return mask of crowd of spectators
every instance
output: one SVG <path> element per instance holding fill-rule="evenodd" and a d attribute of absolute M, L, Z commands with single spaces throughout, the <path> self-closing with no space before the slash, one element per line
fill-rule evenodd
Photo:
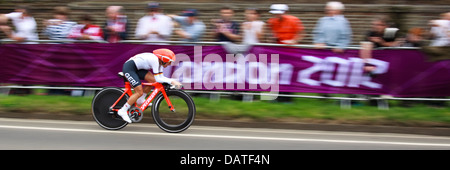
<path fill-rule="evenodd" d="M 106 20 L 103 25 L 95 25 L 93 17 L 88 14 L 82 15 L 76 23 L 68 18 L 70 11 L 68 7 L 55 7 L 52 19 L 45 20 L 43 24 L 45 28 L 41 32 L 51 40 L 63 40 L 67 39 L 84 40 L 103 40 L 113 43 L 128 39 L 136 39 L 150 41 L 169 41 L 173 35 L 177 35 L 181 41 L 192 42 L 200 41 L 207 29 L 205 24 L 197 17 L 201 14 L 195 9 L 187 9 L 180 14 L 164 14 L 159 3 L 154 2 L 147 5 L 147 14 L 139 19 L 134 31 L 130 29 L 129 22 L 122 6 L 109 6 L 105 11 Z M 250 44 L 264 42 L 286 44 L 299 44 L 305 36 L 304 26 L 299 18 L 289 14 L 289 7 L 285 4 L 271 4 L 269 13 L 273 16 L 265 22 L 259 19 L 262 11 L 256 8 L 246 8 L 245 13 L 245 22 L 241 23 L 232 19 L 236 12 L 230 7 L 224 7 L 220 9 L 220 16 L 209 21 L 212 26 L 212 37 L 219 42 L 226 41 L 237 43 Z M 428 30 L 421 28 L 411 28 L 403 38 L 398 36 L 399 31 L 388 17 L 376 17 L 372 23 L 372 29 L 367 32 L 365 41 L 372 43 L 374 48 L 379 47 L 420 46 L 424 45 L 422 40 L 427 38 L 432 40 L 430 46 L 450 46 L 450 12 L 442 14 L 442 19 L 430 21 Z M 345 9 L 341 2 L 332 1 L 325 4 L 325 16 L 318 19 L 312 33 L 313 43 L 318 49 L 330 48 L 337 53 L 341 53 L 352 43 L 352 33 L 351 24 L 343 14 Z M 10 39 L 18 41 L 39 40 L 37 24 L 28 6 L 18 6 L 14 12 L 0 15 L 0 30 Z M 13 30 L 7 23 L 10 19 L 16 30 Z"/>
<path fill-rule="evenodd" d="M 174 34 L 178 37 L 180 41 L 191 42 L 199 42 L 205 34 L 207 27 L 198 17 L 201 13 L 195 9 L 187 9 L 179 14 L 165 14 L 158 2 L 148 3 L 146 8 L 147 14 L 138 20 L 135 30 L 130 30 L 130 22 L 124 11 L 124 6 L 110 6 L 106 8 L 105 13 L 106 19 L 103 25 L 95 25 L 94 17 L 87 13 L 78 18 L 76 22 L 69 19 L 70 9 L 64 6 L 54 7 L 53 19 L 48 19 L 43 22 L 44 28 L 41 33 L 51 40 L 103 40 L 113 44 L 122 40 L 133 39 L 144 40 L 150 44 L 158 44 L 162 41 L 169 41 Z M 209 21 L 212 36 L 216 42 L 227 42 L 247 44 L 262 43 L 274 43 L 291 45 L 301 43 L 306 34 L 305 29 L 300 18 L 289 14 L 289 6 L 285 4 L 272 4 L 268 12 L 272 15 L 266 22 L 261 20 L 260 16 L 265 11 L 255 8 L 246 8 L 244 14 L 246 20 L 242 23 L 234 20 L 235 12 L 232 7 L 225 6 L 220 9 L 220 15 L 216 18 Z M 428 22 L 428 29 L 420 28 L 412 28 L 406 31 L 406 36 L 402 37 L 398 35 L 399 30 L 388 16 L 375 17 L 371 23 L 371 29 L 366 32 L 364 40 L 361 44 L 360 57 L 366 61 L 371 58 L 373 48 L 384 47 L 417 47 L 428 46 L 443 47 L 450 46 L 450 11 L 441 15 L 440 19 Z M 339 1 L 330 1 L 325 6 L 324 10 L 325 16 L 318 19 L 312 32 L 313 44 L 318 49 L 328 48 L 337 53 L 343 53 L 352 42 L 352 31 L 351 22 L 344 16 L 345 6 Z M 0 14 L 0 30 L 9 39 L 24 43 L 37 43 L 32 40 L 39 40 L 37 25 L 31 9 L 27 6 L 18 6 L 13 12 L 6 14 Z M 448 56 L 446 51 L 430 49 L 429 54 Z M 364 64 L 364 72 L 369 74 L 377 68 L 373 65 Z M 290 98 L 279 97 L 280 101 L 290 102 Z M 431 40 L 429 44 L 424 44 L 425 39 Z M 10 19 L 14 28 L 8 25 Z"/>

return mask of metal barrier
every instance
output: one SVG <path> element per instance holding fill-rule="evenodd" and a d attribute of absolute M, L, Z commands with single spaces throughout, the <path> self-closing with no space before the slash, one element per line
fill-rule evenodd
<path fill-rule="evenodd" d="M 183 45 L 187 44 L 192 45 L 223 45 L 231 43 L 229 42 L 199 42 L 177 41 L 156 41 L 136 40 L 122 40 L 117 43 L 148 44 L 162 44 L 179 45 Z M 101 40 L 73 40 L 69 39 L 61 40 L 31 40 L 20 42 L 14 40 L 8 39 L 0 39 L 0 43 L 24 43 L 28 42 L 45 43 L 97 43 L 108 43 L 107 41 Z M 287 47 L 310 48 L 315 48 L 318 47 L 314 45 L 300 44 L 296 44 L 290 45 L 286 44 L 266 43 L 254 43 L 250 44 L 245 44 L 252 46 L 283 46 Z M 408 49 L 413 50 L 422 49 L 419 47 L 382 47 L 373 50 L 396 49 Z M 344 49 L 350 49 L 357 50 L 361 49 L 361 46 L 349 46 Z M 323 46 L 323 48 L 331 49 L 339 47 L 329 46 Z"/>
<path fill-rule="evenodd" d="M 23 43 L 33 42 L 38 43 L 71 43 L 108 43 L 107 41 L 101 40 L 74 40 L 70 39 L 56 40 L 28 40 L 19 42 L 14 40 L 8 39 L 2 39 L 1 38 L 0 43 L 9 43 L 11 44 L 20 43 L 18 44 Z"/>
<path fill-rule="evenodd" d="M 363 101 L 374 100 L 400 100 L 421 101 L 450 101 L 450 98 L 402 98 L 389 96 L 377 97 L 354 98 L 350 97 L 330 97 L 322 96 L 300 95 L 293 95 L 279 94 L 275 94 L 260 92 L 234 92 L 214 91 L 192 90 L 185 90 L 187 92 L 192 93 L 196 93 L 219 94 L 231 94 L 236 95 L 234 94 L 251 95 L 271 96 L 290 97 L 306 98 L 317 99 L 323 99 L 346 100 Z M 0 86 L 0 89 L 49 89 L 72 90 L 99 90 L 104 89 L 101 87 L 69 87 L 71 86 L 63 87 L 40 86 L 26 86 L 12 85 L 7 86 Z"/>
<path fill-rule="evenodd" d="M 186 92 L 193 93 L 202 93 L 219 95 L 223 94 L 242 95 L 251 95 L 287 97 L 301 98 L 322 99 L 326 99 L 341 100 L 341 107 L 346 108 L 350 108 L 351 106 L 350 101 L 363 101 L 374 100 L 379 101 L 378 108 L 383 109 L 388 109 L 388 105 L 386 100 L 400 100 L 423 101 L 450 101 L 450 98 L 401 98 L 389 96 L 375 97 L 354 98 L 352 97 L 333 97 L 321 96 L 299 95 L 276 94 L 253 92 L 235 92 L 213 91 L 191 90 L 186 90 Z M 155 41 L 133 40 L 123 40 L 118 42 L 121 43 L 151 44 L 153 44 L 186 45 L 184 44 L 195 45 L 225 45 L 231 42 L 197 42 L 175 41 Z M 91 87 L 60 87 L 38 86 L 24 86 L 11 85 L 7 86 L 0 86 L 0 89 L 14 89 L 18 88 L 25 89 L 54 89 L 77 90 L 100 90 L 103 88 Z M 34 40 L 32 41 L 24 41 L 26 42 L 49 43 L 108 43 L 107 41 L 99 40 Z M 248 44 L 246 45 L 269 46 L 282 46 L 304 48 L 316 48 L 316 45 L 300 45 L 302 44 L 291 45 L 268 43 L 257 43 L 253 44 Z M 374 50 L 393 49 L 401 49 L 416 50 L 421 48 L 415 47 L 387 47 L 383 48 L 379 48 Z M 17 41 L 6 39 L 2 39 L 0 43 L 17 43 Z M 360 46 L 351 46 L 344 49 L 350 49 L 357 50 L 361 49 Z M 325 46 L 324 48 L 332 49 L 337 47 L 329 46 Z"/>

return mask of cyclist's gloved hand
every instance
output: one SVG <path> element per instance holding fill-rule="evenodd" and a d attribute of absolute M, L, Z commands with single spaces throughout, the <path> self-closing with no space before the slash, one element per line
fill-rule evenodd
<path fill-rule="evenodd" d="M 173 83 L 170 84 L 172 84 L 171 88 L 180 89 L 181 89 L 183 85 L 179 82 L 175 80 L 171 82 Z"/>
<path fill-rule="evenodd" d="M 184 86 L 182 85 L 175 85 L 174 88 L 176 89 L 180 89 Z"/>

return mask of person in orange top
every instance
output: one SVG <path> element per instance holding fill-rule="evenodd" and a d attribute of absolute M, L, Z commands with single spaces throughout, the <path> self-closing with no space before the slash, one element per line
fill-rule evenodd
<path fill-rule="evenodd" d="M 288 6 L 285 4 L 272 4 L 270 8 L 271 10 L 268 12 L 272 13 L 274 17 L 269 19 L 267 22 L 269 27 L 272 32 L 273 36 L 276 38 L 276 42 L 280 44 L 296 44 L 303 39 L 303 32 L 304 28 L 302 24 L 301 20 L 294 16 L 285 14 L 287 10 L 288 12 Z"/>

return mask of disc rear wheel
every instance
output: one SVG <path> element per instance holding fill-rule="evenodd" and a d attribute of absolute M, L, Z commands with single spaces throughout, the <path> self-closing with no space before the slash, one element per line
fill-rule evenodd
<path fill-rule="evenodd" d="M 111 107 L 119 98 L 124 92 L 124 91 L 118 88 L 105 88 L 96 94 L 92 102 L 92 113 L 95 120 L 100 126 L 106 129 L 111 130 L 118 130 L 126 126 L 128 123 L 124 121 L 119 117 L 112 111 Z M 129 96 L 127 94 L 115 105 L 116 109 L 121 108 L 127 101 Z"/>

